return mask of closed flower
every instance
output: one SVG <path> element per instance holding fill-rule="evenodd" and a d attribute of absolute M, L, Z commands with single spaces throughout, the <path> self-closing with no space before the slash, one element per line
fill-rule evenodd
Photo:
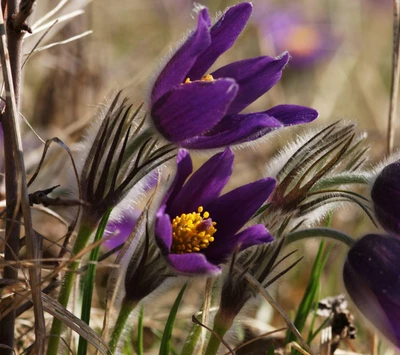
<path fill-rule="evenodd" d="M 384 235 L 370 234 L 365 236 L 355 243 L 349 252 L 344 267 L 343 277 L 346 289 L 356 305 L 364 316 L 385 336 L 400 349 L 400 240 Z"/>

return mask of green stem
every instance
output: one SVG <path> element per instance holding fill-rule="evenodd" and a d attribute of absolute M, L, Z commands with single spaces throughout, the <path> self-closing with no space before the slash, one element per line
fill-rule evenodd
<path fill-rule="evenodd" d="M 125 327 L 125 325 L 129 317 L 129 316 L 135 307 L 136 307 L 137 303 L 128 302 L 124 299 L 122 303 L 120 311 L 113 330 L 109 344 L 109 349 L 110 347 L 111 354 L 115 353 L 119 340 Z"/>
<path fill-rule="evenodd" d="M 330 238 L 345 244 L 350 247 L 354 246 L 355 241 L 348 235 L 342 232 L 338 231 L 334 229 L 326 228 L 311 228 L 306 230 L 302 230 L 290 233 L 286 237 L 286 245 L 302 239 L 306 239 L 318 237 L 326 238 Z"/>
<path fill-rule="evenodd" d="M 144 311 L 144 307 L 142 306 L 139 313 L 138 323 L 138 327 L 137 346 L 137 354 L 139 355 L 143 355 L 144 350 L 143 349 L 143 325 Z"/>
<path fill-rule="evenodd" d="M 81 318 L 85 323 L 89 325 L 91 312 L 92 299 L 96 273 L 97 263 L 100 251 L 100 245 L 96 246 L 98 247 L 93 248 L 90 254 L 89 259 L 90 263 L 86 271 L 82 285 L 83 286 L 82 303 Z M 95 235 L 94 242 L 98 242 L 103 236 L 112 208 L 109 208 L 103 217 L 98 227 Z M 78 355 L 87 355 L 87 340 L 80 336 L 78 346 Z"/>
<path fill-rule="evenodd" d="M 73 287 L 76 274 L 75 272 L 79 266 L 79 261 L 75 261 L 70 264 L 66 273 L 64 277 L 58 299 L 58 301 L 62 306 L 67 307 L 71 291 Z M 51 355 L 58 354 L 58 349 L 63 325 L 62 321 L 56 318 L 53 318 L 52 326 L 50 331 L 50 335 L 48 344 L 47 355 Z M 85 219 L 83 219 L 83 222 L 80 227 L 75 243 L 73 250 L 73 255 L 77 254 L 85 248 L 95 227 L 88 223 L 84 223 Z"/>
<path fill-rule="evenodd" d="M 193 323 L 191 330 L 187 339 L 184 345 L 180 354 L 183 355 L 190 355 L 194 352 L 199 341 L 200 336 L 202 331 L 202 327 L 199 325 L 195 323 Z"/>
<path fill-rule="evenodd" d="M 229 319 L 223 316 L 220 308 L 214 318 L 213 330 L 219 337 L 219 338 L 212 334 L 211 335 L 206 349 L 205 354 L 209 355 L 213 355 L 217 354 L 219 348 L 221 343 L 221 341 L 226 333 L 231 327 L 233 323 L 233 319 Z"/>

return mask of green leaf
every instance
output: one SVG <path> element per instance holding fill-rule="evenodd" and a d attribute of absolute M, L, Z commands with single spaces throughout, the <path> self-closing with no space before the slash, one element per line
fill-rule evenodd
<path fill-rule="evenodd" d="M 187 286 L 187 283 L 185 283 L 178 295 L 171 309 L 163 334 L 160 347 L 159 355 L 169 355 L 169 354 L 171 347 L 171 340 L 172 332 L 175 320 L 179 306 L 185 290 Z"/>
<path fill-rule="evenodd" d="M 332 247 L 330 247 L 324 257 L 324 253 L 326 242 L 323 240 L 320 244 L 318 252 L 313 266 L 308 284 L 304 295 L 297 312 L 294 322 L 295 327 L 301 332 L 304 328 L 306 323 L 307 318 L 311 311 L 318 292 L 319 287 L 319 283 L 320 277 Z M 285 342 L 286 344 L 296 340 L 295 335 L 289 330 L 287 331 Z M 331 218 L 331 214 L 327 217 L 326 226 L 330 225 Z M 293 353 L 296 351 L 292 351 L 292 355 Z"/>
<path fill-rule="evenodd" d="M 267 355 L 274 355 L 275 351 L 274 352 L 274 347 L 272 344 L 271 346 L 268 350 Z"/>
<path fill-rule="evenodd" d="M 96 246 L 98 247 L 93 248 L 90 254 L 88 267 L 85 274 L 82 284 L 83 291 L 82 296 L 82 304 L 81 319 L 87 324 L 89 324 L 91 312 L 91 308 L 93 291 L 95 282 L 95 277 L 96 273 L 97 261 L 99 257 L 100 245 Z M 103 236 L 112 208 L 109 208 L 101 220 L 95 235 L 94 242 L 99 241 Z M 78 355 L 87 355 L 87 342 L 84 338 L 80 336 L 78 346 Z"/>

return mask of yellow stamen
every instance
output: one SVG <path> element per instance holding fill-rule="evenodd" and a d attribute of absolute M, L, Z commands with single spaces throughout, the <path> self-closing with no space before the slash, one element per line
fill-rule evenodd
<path fill-rule="evenodd" d="M 203 76 L 199 81 L 211 82 L 215 80 L 214 79 L 212 75 L 211 74 L 207 74 Z M 192 83 L 193 82 L 189 79 L 191 78 L 187 78 L 184 82 L 184 84 Z"/>
<path fill-rule="evenodd" d="M 204 223 L 210 216 L 208 212 L 203 212 L 203 208 L 201 205 L 196 212 L 194 212 L 175 217 L 172 221 L 173 239 L 171 249 L 171 253 L 178 254 L 197 252 L 208 247 L 210 243 L 214 241 L 214 237 L 213 236 L 216 231 L 216 222 L 212 222 L 210 226 Z"/>

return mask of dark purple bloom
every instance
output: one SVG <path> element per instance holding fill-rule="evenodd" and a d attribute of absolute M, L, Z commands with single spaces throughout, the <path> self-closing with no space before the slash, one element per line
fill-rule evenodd
<path fill-rule="evenodd" d="M 400 349 L 400 240 L 385 235 L 369 234 L 358 240 L 349 252 L 344 267 L 343 277 L 346 288 L 349 294 L 363 315 L 365 315 L 374 326 L 395 345 Z"/>
<path fill-rule="evenodd" d="M 188 179 L 192 171 L 192 161 L 186 150 L 179 150 L 177 161 L 177 172 L 174 180 L 163 202 L 156 215 L 155 237 L 162 253 L 173 267 L 180 272 L 190 274 L 199 274 L 216 273 L 220 271 L 218 264 L 224 262 L 239 244 L 241 250 L 256 244 L 272 242 L 273 238 L 266 229 L 264 225 L 258 224 L 239 231 L 268 198 L 275 186 L 275 180 L 271 178 L 265 178 L 235 189 L 225 194 L 220 196 L 232 173 L 234 155 L 228 147 L 224 152 L 215 155 L 211 158 Z"/>
<path fill-rule="evenodd" d="M 386 166 L 377 177 L 373 185 L 371 192 L 371 196 L 376 217 L 384 229 L 390 234 L 400 237 L 400 160 Z"/>
<path fill-rule="evenodd" d="M 289 60 L 289 53 L 284 53 L 281 57 L 273 58 L 265 56 L 243 60 L 229 64 L 209 74 L 207 72 L 221 54 L 230 48 L 244 28 L 252 12 L 252 4 L 244 2 L 228 9 L 212 27 L 208 10 L 204 7 L 199 13 L 197 27 L 167 63 L 156 80 L 151 93 L 150 101 L 152 118 L 156 129 L 168 140 L 186 148 L 203 149 L 220 147 L 254 140 L 277 128 L 281 127 L 310 122 L 319 115 L 314 109 L 294 105 L 280 105 L 264 112 L 240 114 L 240 112 L 274 86 L 281 77 L 283 69 Z"/>

